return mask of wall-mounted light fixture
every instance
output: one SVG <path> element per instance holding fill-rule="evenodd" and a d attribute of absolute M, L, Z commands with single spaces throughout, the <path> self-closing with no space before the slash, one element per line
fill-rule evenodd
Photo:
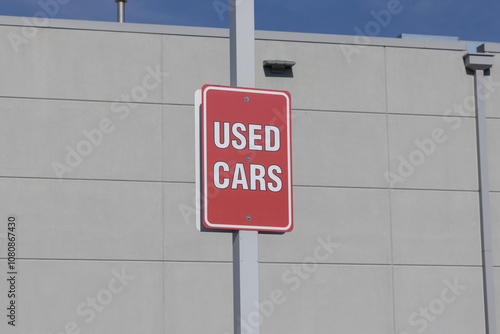
<path fill-rule="evenodd" d="M 479 70 L 485 70 L 491 68 L 493 65 L 494 59 L 494 55 L 492 54 L 480 53 L 468 53 L 463 56 L 465 64 L 466 67 L 474 71 Z"/>
<path fill-rule="evenodd" d="M 296 63 L 294 61 L 276 60 L 264 60 L 263 63 L 264 68 L 268 68 L 272 74 L 284 74 L 287 69 L 291 69 Z"/>

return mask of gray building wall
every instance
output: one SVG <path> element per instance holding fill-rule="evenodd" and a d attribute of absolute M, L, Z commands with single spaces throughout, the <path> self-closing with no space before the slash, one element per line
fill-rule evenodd
<path fill-rule="evenodd" d="M 2 313 L 1 333 L 208 333 L 221 334 L 232 333 L 232 302 L 231 235 L 226 233 L 200 233 L 195 228 L 194 121 L 194 91 L 206 83 L 229 85 L 229 43 L 227 30 L 55 20 L 43 27 L 30 27 L 20 18 L 0 17 L 0 195 L 2 212 L 0 229 L 0 267 L 7 276 L 7 216 L 17 215 L 17 326 L 11 327 Z M 269 32 L 257 32 L 256 49 L 257 87 L 290 91 L 292 95 L 295 230 L 284 235 L 259 235 L 262 333 L 407 333 L 484 333 L 484 318 L 473 76 L 465 70 L 462 58 L 467 43 L 371 38 L 367 45 L 357 45 L 355 37 Z M 500 307 L 500 59 L 498 55 L 488 77 L 487 123 L 497 311 Z M 294 60 L 293 77 L 266 77 L 261 64 L 266 59 Z M 0 302 L 6 314 L 8 283 L 6 279 L 0 280 Z M 500 53 L 500 44 L 485 44 L 486 51 Z"/>

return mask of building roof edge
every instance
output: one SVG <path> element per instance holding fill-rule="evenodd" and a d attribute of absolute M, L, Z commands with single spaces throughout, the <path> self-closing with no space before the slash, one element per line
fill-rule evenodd
<path fill-rule="evenodd" d="M 222 28 L 214 28 L 187 26 L 181 26 L 146 24 L 93 21 L 58 19 L 49 19 L 8 16 L 0 16 L 0 26 L 31 26 L 43 28 L 66 29 L 87 30 L 117 32 L 192 36 L 225 38 L 229 38 L 229 30 Z M 458 50 L 467 51 L 467 41 L 446 41 L 409 39 L 378 37 L 324 34 L 257 30 L 255 33 L 256 40 L 285 41 L 311 43 L 343 44 L 355 47 L 373 46 L 454 50 Z M 500 43 L 486 43 L 487 47 L 490 52 L 500 52 Z"/>

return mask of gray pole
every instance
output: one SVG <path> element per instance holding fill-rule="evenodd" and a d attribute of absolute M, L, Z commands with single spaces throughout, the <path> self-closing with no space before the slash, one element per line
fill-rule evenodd
<path fill-rule="evenodd" d="M 259 307 L 259 279 L 258 256 L 258 231 L 235 231 L 233 235 L 233 290 L 234 312 L 234 334 L 259 334 L 259 324 L 260 320 Z M 255 88 L 255 83 L 254 0 L 230 0 L 230 85 L 235 86 Z"/>
<path fill-rule="evenodd" d="M 254 89 L 255 85 L 255 58 L 254 7 L 254 0 L 230 0 L 230 82 L 231 86 L 249 87 Z"/>
<path fill-rule="evenodd" d="M 125 3 L 128 1 L 126 0 L 115 0 L 118 6 L 117 21 L 117 22 L 122 23 L 125 21 Z"/>
<path fill-rule="evenodd" d="M 474 71 L 476 115 L 476 128 L 478 159 L 479 175 L 479 188 L 480 208 L 482 251 L 483 291 L 484 296 L 485 318 L 486 334 L 497 334 L 495 314 L 494 282 L 492 258 L 491 233 L 490 211 L 489 188 L 488 166 L 486 139 L 486 126 L 484 86 L 484 71 L 492 66 L 494 57 L 490 54 L 479 54 L 472 53 L 464 55 L 466 67 Z"/>
<path fill-rule="evenodd" d="M 260 320 L 259 305 L 259 279 L 258 256 L 258 231 L 239 231 L 233 233 L 233 289 L 234 315 L 234 334 L 259 334 L 259 324 Z"/>
<path fill-rule="evenodd" d="M 481 229 L 482 239 L 483 280 L 484 292 L 484 298 L 486 318 L 486 333 L 491 334 L 497 334 L 496 327 L 494 293 L 494 281 L 492 259 L 491 234 L 489 187 L 489 181 L 487 163 L 488 163 L 486 151 L 486 121 L 484 103 L 484 99 L 479 96 L 479 92 L 484 93 L 483 81 L 484 75 L 484 70 L 475 70 L 475 79 L 476 120 L 477 141 L 479 161 L 480 202 Z"/>

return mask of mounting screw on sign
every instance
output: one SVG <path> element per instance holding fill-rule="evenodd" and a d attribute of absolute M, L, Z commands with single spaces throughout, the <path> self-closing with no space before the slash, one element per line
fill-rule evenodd
<path fill-rule="evenodd" d="M 195 96 L 197 160 L 197 190 L 199 191 L 200 209 L 197 213 L 197 225 L 200 230 L 250 230 L 280 232 L 290 232 L 293 228 L 293 217 L 291 149 L 291 97 L 288 92 L 246 88 L 205 85 Z M 242 215 L 246 220 L 241 221 Z M 251 216 L 246 212 L 252 212 Z"/>

